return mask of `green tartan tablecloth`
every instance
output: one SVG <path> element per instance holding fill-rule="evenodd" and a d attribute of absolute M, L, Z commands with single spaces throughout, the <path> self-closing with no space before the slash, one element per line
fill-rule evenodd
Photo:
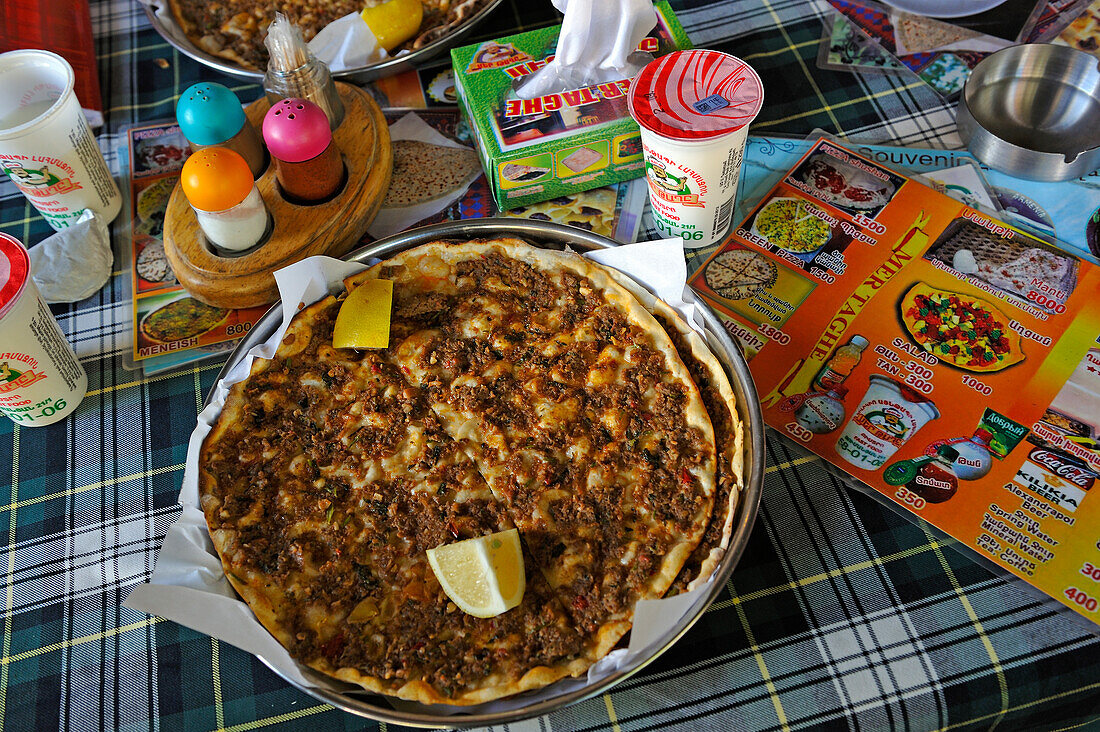
<path fill-rule="evenodd" d="M 855 729 L 1074 729 L 1100 721 L 1100 644 L 1081 622 L 1068 620 L 1053 601 L 966 558 L 945 541 L 838 482 L 817 460 L 770 434 L 763 501 L 753 536 L 727 588 L 695 627 L 658 661 L 612 691 L 547 717 L 506 726 L 509 731 L 763 729 L 820 727 Z M 88 395 L 73 416 L 47 428 L 28 429 L 0 420 L 0 465 L 12 467 L 1 481 L 2 504 L 3 646 L 0 652 L 0 724 L 5 729 L 387 729 L 383 726 L 336 710 L 287 685 L 253 656 L 173 623 L 120 607 L 130 588 L 148 578 L 167 528 L 175 518 L 188 438 L 221 361 L 146 378 L 121 366 L 131 346 L 129 290 L 116 252 L 116 271 L 104 289 L 84 302 L 52 308 L 90 375 Z M 673 0 L 672 4 L 695 45 L 738 54 L 761 73 L 767 98 L 752 132 L 806 134 L 815 128 L 867 140 L 926 146 L 958 147 L 953 109 L 912 76 L 860 75 L 818 69 L 815 60 L 829 5 L 823 0 Z M 176 52 L 150 28 L 141 5 L 131 0 L 92 0 L 92 10 L 107 126 L 99 141 L 113 166 L 120 132 L 127 124 L 171 118 L 179 93 L 197 80 L 219 80 L 250 101 L 261 89 L 227 79 Z M 507 0 L 474 35 L 479 40 L 558 21 L 548 1 Z M 9 182 L 0 183 L 0 228 L 32 246 L 49 234 L 47 226 Z"/>

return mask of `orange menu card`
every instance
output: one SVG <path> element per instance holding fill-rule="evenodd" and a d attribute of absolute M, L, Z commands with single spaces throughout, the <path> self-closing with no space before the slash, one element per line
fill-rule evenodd
<path fill-rule="evenodd" d="M 727 330 L 741 341 L 760 394 L 765 421 L 905 510 L 917 515 L 988 559 L 1028 581 L 1096 623 L 1100 617 L 1100 494 L 1100 401 L 1100 301 L 1093 295 L 1100 284 L 1100 268 L 825 139 L 818 141 L 689 280 L 692 289 L 719 312 Z"/>

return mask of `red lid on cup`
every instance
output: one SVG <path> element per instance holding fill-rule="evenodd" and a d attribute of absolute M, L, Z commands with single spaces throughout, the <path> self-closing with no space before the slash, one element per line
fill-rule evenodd
<path fill-rule="evenodd" d="M 763 100 L 762 82 L 756 72 L 745 62 L 731 55 L 711 50 L 697 49 L 670 53 L 648 64 L 633 80 L 628 96 L 630 113 L 637 123 L 651 132 L 676 140 L 701 141 L 721 136 L 740 129 L 751 122 L 760 111 Z"/>
<path fill-rule="evenodd" d="M 19 298 L 29 278 L 30 265 L 29 258 L 26 250 L 18 240 L 0 231 L 0 318 L 7 314 L 11 307 Z"/>

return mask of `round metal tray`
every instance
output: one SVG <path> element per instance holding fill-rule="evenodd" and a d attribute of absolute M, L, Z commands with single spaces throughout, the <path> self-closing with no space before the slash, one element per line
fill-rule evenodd
<path fill-rule="evenodd" d="M 745 429 L 744 481 L 729 547 L 719 564 L 716 577 L 708 586 L 706 597 L 688 614 L 681 618 L 669 632 L 638 654 L 634 662 L 596 683 L 515 709 L 488 713 L 445 715 L 434 713 L 429 706 L 397 701 L 398 709 L 390 705 L 386 698 L 347 683 L 345 692 L 335 693 L 322 689 L 300 686 L 300 690 L 342 710 L 382 722 L 432 728 L 500 725 L 547 714 L 604 692 L 646 667 L 682 637 L 721 593 L 745 548 L 759 507 L 765 464 L 764 424 L 755 387 L 744 356 L 711 310 L 700 303 L 709 343 L 729 377 L 737 399 L 738 412 Z M 448 222 L 406 231 L 354 251 L 344 258 L 359 263 L 388 258 L 404 250 L 438 239 L 462 240 L 506 236 L 520 237 L 534 245 L 559 250 L 567 247 L 580 252 L 616 246 L 615 242 L 600 235 L 563 225 L 547 222 L 498 218 Z M 217 377 L 219 381 L 253 347 L 265 341 L 282 323 L 282 303 L 276 303 L 253 327 L 238 345 Z M 338 683 L 302 665 L 301 670 L 307 678 L 323 679 L 326 684 Z"/>
<path fill-rule="evenodd" d="M 355 68 L 331 72 L 334 78 L 357 83 L 362 83 L 410 70 L 445 52 L 467 37 L 475 27 L 487 17 L 503 0 L 488 0 L 487 4 L 449 33 L 414 51 Z M 147 4 L 143 4 L 146 16 L 154 29 L 175 49 L 194 60 L 224 74 L 262 85 L 264 72 L 247 69 L 231 61 L 206 52 L 187 39 L 174 19 L 164 21 L 156 15 L 156 9 Z"/>

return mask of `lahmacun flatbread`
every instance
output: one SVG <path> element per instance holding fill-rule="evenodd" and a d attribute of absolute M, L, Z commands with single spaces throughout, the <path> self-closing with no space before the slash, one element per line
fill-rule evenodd
<path fill-rule="evenodd" d="M 690 335 L 667 329 L 608 270 L 574 254 L 536 249 L 516 239 L 437 242 L 406 251 L 344 282 L 349 291 L 367 279 L 384 278 L 395 282 L 390 345 L 382 350 L 334 349 L 330 338 L 342 297 L 325 299 L 298 312 L 272 360 L 257 360 L 248 379 L 232 387 L 225 407 L 200 451 L 200 499 L 229 580 L 268 629 L 302 663 L 373 691 L 427 703 L 473 704 L 539 687 L 582 672 L 608 652 L 631 627 L 635 602 L 685 588 L 677 578 L 688 564 L 692 579 L 713 566 L 735 502 L 740 467 L 727 448 L 740 441 L 739 422 L 724 420 L 719 451 L 708 410 L 733 394 L 708 383 L 701 394 L 692 376 L 717 366 L 697 359 L 691 368 L 677 354 L 677 339 L 690 355 Z M 527 589 L 520 606 L 492 619 L 472 618 L 450 603 L 424 558 L 432 546 L 518 527 L 524 546 Z M 716 491 L 723 502 L 718 528 L 712 528 Z"/>
<path fill-rule="evenodd" d="M 699 333 L 686 323 L 674 309 L 628 277 L 617 272 L 611 271 L 616 280 L 638 298 L 639 302 L 651 312 L 669 336 L 699 389 L 714 430 L 717 452 L 716 487 L 714 509 L 703 538 L 686 562 L 670 589 L 669 595 L 696 589 L 708 580 L 728 549 L 733 530 L 733 522 L 743 486 L 744 428 L 737 411 L 737 399 L 726 373 Z"/>

